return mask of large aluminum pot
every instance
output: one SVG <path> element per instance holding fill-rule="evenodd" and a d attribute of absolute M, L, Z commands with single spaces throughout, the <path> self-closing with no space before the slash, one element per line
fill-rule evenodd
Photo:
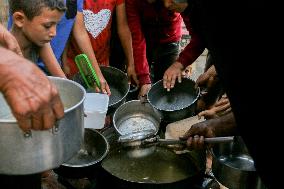
<path fill-rule="evenodd" d="M 195 111 L 198 99 L 200 95 L 200 89 L 195 87 L 195 82 L 190 79 L 184 78 L 181 83 L 176 83 L 175 87 L 168 91 L 163 87 L 163 80 L 158 81 L 152 86 L 147 95 L 148 100 L 151 105 L 155 108 L 161 112 L 164 121 L 169 122 L 173 122 L 181 120 L 195 115 Z"/>
<path fill-rule="evenodd" d="M 100 173 L 102 178 L 104 187 L 109 186 L 111 187 L 116 186 L 120 189 L 175 189 L 182 189 L 195 188 L 195 185 L 200 186 L 203 181 L 204 174 L 206 166 L 206 150 L 193 150 L 183 154 L 177 154 L 172 151 L 172 149 L 160 146 L 157 146 L 154 151 L 148 155 L 133 156 L 133 154 L 129 155 L 129 150 L 117 142 L 120 135 L 116 132 L 114 127 L 109 127 L 102 133 L 108 141 L 110 146 L 110 150 L 107 156 L 102 160 L 101 164 L 103 169 Z"/>
<path fill-rule="evenodd" d="M 191 152 L 191 154 L 177 154 L 167 148 L 157 146 L 154 152 L 146 156 L 139 156 L 137 157 L 129 156 L 127 149 L 123 148 L 113 148 L 102 162 L 102 167 L 109 173 L 119 179 L 132 183 L 139 183 L 144 188 L 151 183 L 150 188 L 156 188 L 159 184 L 161 189 L 166 186 L 160 184 L 170 184 L 175 185 L 182 181 L 186 181 L 193 180 L 202 175 L 204 171 L 203 167 L 204 161 L 205 153 L 197 152 Z M 186 188 L 191 185 L 188 184 Z"/>
<path fill-rule="evenodd" d="M 225 186 L 231 189 L 266 189 L 260 178 L 257 173 L 254 166 L 254 162 L 252 158 L 249 154 L 247 149 L 241 137 L 235 136 L 233 142 L 229 143 L 223 143 L 215 144 L 211 150 L 213 157 L 212 166 L 212 170 L 214 175 L 219 182 Z"/>
<path fill-rule="evenodd" d="M 52 130 L 38 131 L 32 131 L 29 135 L 22 132 L 19 128 L 15 119 L 12 114 L 10 109 L 2 95 L 0 97 L 0 158 L 0 174 L 17 175 L 21 175 L 37 173 L 57 167 L 71 158 L 79 151 L 82 143 L 83 143 L 84 130 L 83 117 L 84 119 L 83 110 L 83 102 L 85 98 L 85 91 L 83 87 L 75 82 L 65 79 L 54 77 L 49 77 L 50 80 L 55 83 L 59 91 L 60 97 L 63 102 L 65 115 L 61 120 L 59 120 Z"/>
<path fill-rule="evenodd" d="M 108 112 L 107 113 L 108 115 L 112 115 L 118 107 L 126 101 L 126 98 L 128 93 L 130 89 L 130 85 L 128 83 L 128 78 L 126 74 L 122 71 L 116 68 L 108 66 L 101 66 L 100 68 L 102 73 L 106 80 L 110 88 L 111 92 L 111 94 L 109 98 Z"/>

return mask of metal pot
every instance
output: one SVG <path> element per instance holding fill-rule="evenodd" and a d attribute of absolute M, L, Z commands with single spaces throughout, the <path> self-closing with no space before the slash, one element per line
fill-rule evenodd
<path fill-rule="evenodd" d="M 108 142 L 104 136 L 94 129 L 86 128 L 85 129 L 84 139 L 84 143 L 83 145 L 76 155 L 71 159 L 63 164 L 58 168 L 54 169 L 55 172 L 59 175 L 68 178 L 78 178 L 93 177 L 96 171 L 99 167 L 99 164 L 104 157 L 105 159 L 105 157 L 109 151 L 109 146 Z"/>
<path fill-rule="evenodd" d="M 158 81 L 152 86 L 147 95 L 148 100 L 151 105 L 155 108 L 160 111 L 163 117 L 162 119 L 167 122 L 172 122 L 176 121 L 181 120 L 194 115 L 198 99 L 200 95 L 200 89 L 195 87 L 195 82 L 190 79 L 184 78 L 181 83 L 176 83 L 175 87 L 168 91 L 163 87 L 163 80 Z"/>
<path fill-rule="evenodd" d="M 56 125 L 53 129 L 42 131 L 33 131 L 28 135 L 20 130 L 17 124 L 16 120 L 12 114 L 10 109 L 2 95 L 0 97 L 0 104 L 1 108 L 0 115 L 0 174 L 17 175 L 32 174 L 55 168 L 68 160 L 77 153 L 83 142 L 83 133 L 84 129 L 83 124 L 83 102 L 85 98 L 85 91 L 83 87 L 75 82 L 65 79 L 54 77 L 49 77 L 50 80 L 55 83 L 59 91 L 60 97 L 63 102 L 65 115 Z"/>
<path fill-rule="evenodd" d="M 122 71 L 116 68 L 108 66 L 101 66 L 100 68 L 102 73 L 106 80 L 110 88 L 111 92 L 111 94 L 109 98 L 108 112 L 107 113 L 108 115 L 112 115 L 118 107 L 126 101 L 126 97 L 129 91 L 130 87 L 130 85 L 128 83 L 128 78 L 126 74 Z"/>
<path fill-rule="evenodd" d="M 214 175 L 219 182 L 225 186 L 231 189 L 265 189 L 265 187 L 257 173 L 255 169 L 253 160 L 249 154 L 247 149 L 241 137 L 235 136 L 233 142 L 229 143 L 222 143 L 214 145 L 211 151 L 213 157 L 212 166 L 212 170 Z"/>
<path fill-rule="evenodd" d="M 110 150 L 107 156 L 101 162 L 102 171 L 100 172 L 103 183 L 104 189 L 108 186 L 112 187 L 115 186 L 119 189 L 131 189 L 135 188 L 140 189 L 184 189 L 194 185 L 199 185 L 202 183 L 205 170 L 206 155 L 204 150 L 198 151 L 194 150 L 186 154 L 177 155 L 171 149 L 160 147 L 155 148 L 154 152 L 147 156 L 137 156 L 129 155 L 129 150 L 117 142 L 120 135 L 116 132 L 114 128 L 110 127 L 102 133 L 107 139 L 110 145 Z"/>
<path fill-rule="evenodd" d="M 198 168 L 191 162 L 189 158 L 181 155 L 178 155 L 166 148 L 157 147 L 155 152 L 149 156 L 145 156 L 137 158 L 133 158 L 132 156 L 128 156 L 127 151 L 123 149 L 123 148 L 111 151 L 109 155 L 103 160 L 102 165 L 105 169 L 115 176 L 124 180 L 140 183 L 171 183 L 183 180 L 198 173 Z"/>
<path fill-rule="evenodd" d="M 128 133 L 131 133 L 146 130 L 153 130 L 154 135 L 158 132 L 160 123 L 161 121 L 161 116 L 159 112 L 152 107 L 149 103 L 140 101 L 141 100 L 133 100 L 125 103 L 118 108 L 115 112 L 113 116 L 113 123 L 114 127 L 116 130 L 120 135 L 124 135 Z"/>

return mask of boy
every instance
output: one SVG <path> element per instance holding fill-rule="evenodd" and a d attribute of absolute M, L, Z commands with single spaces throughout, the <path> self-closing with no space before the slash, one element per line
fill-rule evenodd
<path fill-rule="evenodd" d="M 70 72 L 66 66 L 62 64 L 66 58 L 65 48 L 67 51 L 68 45 L 68 40 L 71 33 L 76 39 L 76 41 L 81 51 L 88 56 L 96 72 L 101 84 L 101 89 L 97 88 L 98 92 L 101 90 L 104 93 L 111 94 L 109 87 L 102 74 L 97 61 L 94 53 L 92 49 L 91 43 L 84 25 L 82 25 L 83 21 L 80 19 L 83 19 L 82 12 L 83 0 L 63 0 L 66 4 L 67 10 L 64 16 L 62 16 L 57 28 L 57 35 L 50 41 L 50 46 L 46 45 L 41 49 L 40 54 L 41 59 L 39 59 L 37 63 L 40 68 L 48 75 L 54 75 L 54 73 L 48 65 L 47 66 L 48 62 L 57 62 L 58 65 L 57 68 L 62 67 L 67 76 Z M 8 21 L 8 28 L 11 28 L 12 22 L 11 15 Z"/>
<path fill-rule="evenodd" d="M 51 48 L 49 43 L 56 34 L 56 25 L 60 20 L 66 8 L 63 0 L 38 0 L 34 1 L 30 0 L 18 2 L 19 1 L 10 0 L 9 3 L 10 12 L 12 16 L 13 23 L 12 25 L 11 32 L 15 37 L 20 45 L 20 47 L 24 57 L 32 61 L 32 62 L 36 62 L 39 57 L 39 53 L 42 48 Z M 46 61 L 46 66 L 50 69 L 53 76 L 65 77 L 65 75 L 54 57 L 54 54 L 50 53 L 48 55 L 51 61 Z M 45 55 L 45 59 L 47 59 L 47 55 Z"/>
<path fill-rule="evenodd" d="M 83 7 L 83 0 L 65 0 L 68 9 L 65 14 L 62 18 L 57 28 L 57 36 L 51 40 L 51 45 L 52 49 L 51 48 L 44 48 L 41 53 L 43 61 L 39 61 L 38 66 L 48 74 L 52 74 L 50 69 L 43 62 L 47 61 L 47 57 L 43 57 L 47 54 L 52 54 L 52 50 L 53 50 L 55 56 L 60 66 L 62 66 L 65 74 L 68 76 L 69 74 L 69 69 L 61 62 L 65 62 L 66 58 L 66 52 L 68 48 L 68 41 L 71 34 L 78 45 L 78 46 L 82 53 L 86 54 L 89 58 L 92 65 L 96 72 L 101 84 L 101 89 L 97 89 L 98 93 L 100 91 L 109 95 L 111 94 L 109 87 L 103 75 L 102 74 L 92 48 L 90 40 L 87 32 L 83 23 L 83 15 L 82 11 Z"/>

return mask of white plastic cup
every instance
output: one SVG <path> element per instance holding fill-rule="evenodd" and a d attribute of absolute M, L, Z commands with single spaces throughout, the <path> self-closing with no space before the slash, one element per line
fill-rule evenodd
<path fill-rule="evenodd" d="M 103 128 L 105 123 L 105 119 L 108 107 L 109 97 L 108 95 L 99 93 L 86 93 L 86 97 L 84 103 L 84 111 L 87 117 L 84 118 L 84 128 L 101 129 Z"/>

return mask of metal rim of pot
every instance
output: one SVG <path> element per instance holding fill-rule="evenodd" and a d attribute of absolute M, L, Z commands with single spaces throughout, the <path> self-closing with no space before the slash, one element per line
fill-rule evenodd
<path fill-rule="evenodd" d="M 200 89 L 198 86 L 195 90 L 195 83 L 196 82 L 191 79 L 187 78 L 183 78 L 181 83 L 176 82 L 175 87 L 169 91 L 165 90 L 163 86 L 163 80 L 160 80 L 155 83 L 151 87 L 147 94 L 147 101 L 156 109 L 162 113 L 163 119 L 164 120 L 168 122 L 172 122 L 181 120 L 194 115 L 197 102 L 201 94 Z M 190 102 L 183 106 L 175 109 L 166 109 L 162 108 L 157 105 L 157 101 L 155 101 L 155 98 L 160 97 L 164 97 L 160 95 L 164 95 L 165 96 L 172 95 L 171 93 L 177 92 L 177 90 L 183 90 L 183 92 L 188 93 L 188 88 L 184 89 L 186 88 L 183 87 L 189 87 L 191 93 L 193 90 L 193 94 L 189 94 L 195 97 Z M 190 85 L 186 86 L 186 84 Z"/>
<path fill-rule="evenodd" d="M 64 81 L 65 80 L 73 84 L 77 87 L 81 89 L 83 93 L 83 98 L 75 105 L 66 109 L 64 109 L 64 112 L 65 114 L 75 109 L 82 104 L 85 99 L 86 93 L 86 92 L 83 86 L 79 84 L 78 83 L 68 79 L 54 77 L 52 76 L 46 76 L 52 81 L 56 81 L 56 80 L 60 81 L 60 80 Z M 16 125 L 17 121 L 16 120 L 11 118 L 12 119 L 1 119 L 0 117 L 0 122 L 3 123 L 15 123 Z"/>

